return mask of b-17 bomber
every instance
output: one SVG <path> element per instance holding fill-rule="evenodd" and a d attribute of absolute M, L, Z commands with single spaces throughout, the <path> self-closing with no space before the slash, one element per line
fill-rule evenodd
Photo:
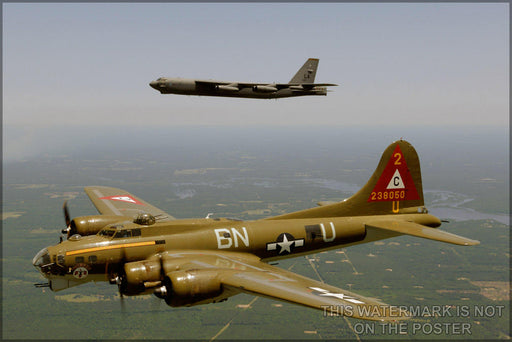
<path fill-rule="evenodd" d="M 164 94 L 194 95 L 207 96 L 234 97 L 264 99 L 272 99 L 301 96 L 316 95 L 327 95 L 327 87 L 337 85 L 329 83 L 314 83 L 319 60 L 315 58 L 310 58 L 305 63 L 288 83 L 259 83 L 207 80 L 176 78 L 169 78 L 161 77 L 154 81 L 150 82 L 150 86 Z"/>
<path fill-rule="evenodd" d="M 344 201 L 331 203 L 320 203 L 317 207 L 258 220 L 245 221 L 223 218 L 177 219 L 124 190 L 100 186 L 85 187 L 85 192 L 101 215 L 83 216 L 71 219 L 65 202 L 64 211 L 67 228 L 62 231 L 68 236 L 55 245 L 44 248 L 33 259 L 33 264 L 48 281 L 35 285 L 59 291 L 93 281 L 106 281 L 117 286 L 121 296 L 131 296 L 153 294 L 173 307 L 178 307 L 221 302 L 236 294 L 243 293 L 260 296 L 356 318 L 389 322 L 394 322 L 411 317 L 409 313 L 375 299 L 362 296 L 350 291 L 299 275 L 270 264 L 274 261 L 406 235 L 464 246 L 475 245 L 480 242 L 440 230 L 441 221 L 425 208 L 419 158 L 413 146 L 403 139 L 393 143 L 385 150 L 375 171 L 367 183 L 356 193 Z"/>

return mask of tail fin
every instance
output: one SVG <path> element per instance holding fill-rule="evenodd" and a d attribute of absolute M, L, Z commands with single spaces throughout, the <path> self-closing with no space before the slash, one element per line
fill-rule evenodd
<path fill-rule="evenodd" d="M 424 203 L 421 174 L 419 158 L 413 146 L 406 141 L 400 140 L 393 143 L 385 150 L 375 171 L 364 187 L 351 197 L 344 201 L 270 218 L 277 219 L 358 216 L 407 213 L 418 212 L 418 209 L 423 207 Z"/>
<path fill-rule="evenodd" d="M 314 58 L 309 58 L 290 81 L 289 83 L 296 83 L 300 84 L 307 83 L 314 83 L 315 78 L 318 65 L 320 59 Z"/>

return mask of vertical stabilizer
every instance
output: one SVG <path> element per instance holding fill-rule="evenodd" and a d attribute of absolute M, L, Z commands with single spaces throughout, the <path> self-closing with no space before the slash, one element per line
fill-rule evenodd
<path fill-rule="evenodd" d="M 375 171 L 363 188 L 346 200 L 336 203 L 270 218 L 275 219 L 356 216 L 391 214 L 410 213 L 416 211 L 424 205 L 423 191 L 419 158 L 416 151 L 412 145 L 406 141 L 400 140 L 394 142 L 385 150 Z"/>
<path fill-rule="evenodd" d="M 298 84 L 307 83 L 314 83 L 315 78 L 318 65 L 319 61 L 319 59 L 315 58 L 309 58 L 290 81 L 289 83 L 300 83 Z"/>

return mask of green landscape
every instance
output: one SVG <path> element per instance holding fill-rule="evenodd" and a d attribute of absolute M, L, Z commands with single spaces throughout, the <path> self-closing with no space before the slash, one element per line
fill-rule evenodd
<path fill-rule="evenodd" d="M 69 144 L 46 145 L 35 155 L 9 154 L 3 165 L 2 250 L 2 339 L 184 339 L 216 340 L 227 339 L 406 339 L 510 339 L 509 152 L 508 128 L 448 127 L 381 128 L 377 127 L 251 128 L 187 127 L 167 130 L 156 128 L 128 128 L 111 131 L 99 129 L 96 138 L 89 138 L 88 129 L 75 130 Z M 92 283 L 55 293 L 32 285 L 45 280 L 32 265 L 32 258 L 41 248 L 58 243 L 61 229 L 66 228 L 61 205 L 67 199 L 72 217 L 98 213 L 83 192 L 83 186 L 100 185 L 122 188 L 178 218 L 203 217 L 212 212 L 215 217 L 233 217 L 252 220 L 316 206 L 318 201 L 340 201 L 356 192 L 369 178 L 388 144 L 402 136 L 416 147 L 421 161 L 426 205 L 430 212 L 449 222 L 443 224 L 443 230 L 481 241 L 479 246 L 461 247 L 407 236 L 280 261 L 279 267 L 413 311 L 416 316 L 400 325 L 387 325 L 338 316 L 326 316 L 323 312 L 299 306 L 244 294 L 232 297 L 226 302 L 186 308 L 172 308 L 154 296 L 120 298 L 116 286 L 105 283 Z M 59 129 L 41 134 L 45 137 L 61 134 Z"/>

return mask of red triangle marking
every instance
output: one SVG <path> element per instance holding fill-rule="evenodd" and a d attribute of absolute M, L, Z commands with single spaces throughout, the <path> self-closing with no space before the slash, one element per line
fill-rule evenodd
<path fill-rule="evenodd" d="M 134 204 L 141 205 L 145 205 L 133 197 L 129 195 L 119 195 L 115 196 L 110 196 L 99 198 L 108 200 L 119 201 Z"/>
<path fill-rule="evenodd" d="M 420 198 L 403 154 L 398 144 L 397 144 L 395 149 L 369 197 L 367 202 L 386 201 L 418 200 Z"/>

